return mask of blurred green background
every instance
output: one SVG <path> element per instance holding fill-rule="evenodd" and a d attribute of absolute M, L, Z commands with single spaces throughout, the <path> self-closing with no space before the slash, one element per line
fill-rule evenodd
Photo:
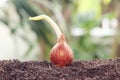
<path fill-rule="evenodd" d="M 57 38 L 54 31 L 53 30 L 49 24 L 45 21 L 28 21 L 29 16 L 36 16 L 41 14 L 45 14 L 49 16 L 57 23 L 61 30 L 65 35 L 67 40 L 67 42 L 73 50 L 75 56 L 75 60 L 84 60 L 99 59 L 103 59 L 116 58 L 120 56 L 120 0 L 1 0 L 0 5 L 0 60 L 7 59 L 31 60 L 49 60 L 49 53 L 52 47 L 56 44 Z"/>

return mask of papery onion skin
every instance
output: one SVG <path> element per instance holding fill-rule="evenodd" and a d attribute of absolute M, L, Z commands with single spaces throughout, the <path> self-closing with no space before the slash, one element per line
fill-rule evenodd
<path fill-rule="evenodd" d="M 61 67 L 64 66 L 68 65 L 69 64 L 73 61 L 74 56 L 72 50 L 67 44 L 64 38 L 63 39 L 63 35 L 58 41 L 58 42 L 52 49 L 50 53 L 50 59 L 52 63 L 56 65 Z"/>

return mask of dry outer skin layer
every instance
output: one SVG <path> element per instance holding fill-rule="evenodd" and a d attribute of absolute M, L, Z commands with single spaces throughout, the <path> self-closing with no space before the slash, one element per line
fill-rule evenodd
<path fill-rule="evenodd" d="M 21 62 L 18 60 L 6 60 L 0 61 L 0 80 L 120 80 L 120 58 L 112 60 L 111 59 L 107 60 L 99 60 L 83 61 L 84 60 L 78 61 L 74 61 L 72 64 L 65 67 L 60 68 L 55 66 L 51 63 L 46 61 L 41 62 L 39 61 L 31 61 Z"/>

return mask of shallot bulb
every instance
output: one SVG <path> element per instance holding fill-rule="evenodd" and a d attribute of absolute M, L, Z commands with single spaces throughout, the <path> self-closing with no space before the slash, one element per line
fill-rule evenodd
<path fill-rule="evenodd" d="M 67 44 L 65 40 L 65 39 L 64 35 L 61 35 L 60 40 L 59 38 L 57 44 L 53 47 L 50 53 L 50 60 L 56 65 L 60 66 L 64 66 L 70 64 L 73 60 L 73 54 L 72 50 Z"/>
<path fill-rule="evenodd" d="M 29 20 L 42 20 L 43 19 L 49 22 L 49 23 L 52 27 L 56 33 L 56 34 L 58 38 L 56 45 L 54 46 L 50 52 L 50 59 L 52 63 L 56 65 L 61 67 L 64 66 L 68 65 L 73 61 L 74 57 L 72 49 L 70 48 L 66 42 L 64 34 L 62 33 L 61 32 L 59 28 L 55 22 L 49 17 L 45 15 L 39 15 L 41 16 L 31 17 L 30 16 Z"/>

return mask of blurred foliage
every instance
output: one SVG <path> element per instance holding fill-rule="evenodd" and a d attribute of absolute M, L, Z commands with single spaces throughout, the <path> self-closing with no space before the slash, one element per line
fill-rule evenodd
<path fill-rule="evenodd" d="M 75 56 L 75 59 L 87 59 L 108 58 L 110 57 L 106 48 L 106 45 L 99 43 L 95 43 L 90 35 L 90 30 L 95 27 L 101 25 L 101 20 L 103 16 L 108 16 L 106 17 L 113 18 L 117 16 L 113 13 L 115 12 L 108 12 L 108 14 L 102 14 L 102 8 L 103 6 L 101 4 L 102 0 L 41 0 L 9 0 L 9 6 L 12 4 L 15 8 L 16 12 L 19 17 L 19 21 L 16 25 L 14 22 L 15 26 L 16 27 L 10 27 L 11 26 L 10 23 L 11 21 L 7 19 L 8 16 L 12 16 L 7 14 L 6 15 L 4 18 L 1 18 L 1 21 L 7 25 L 8 25 L 13 35 L 17 35 L 16 34 L 19 28 L 20 27 L 24 32 L 25 30 L 26 25 L 28 25 L 32 31 L 36 34 L 38 41 L 37 41 L 40 46 L 41 49 L 44 54 L 44 59 L 48 59 L 49 61 L 49 52 L 52 47 L 56 42 L 56 37 L 53 30 L 50 28 L 49 24 L 43 21 L 28 21 L 28 17 L 31 16 L 36 16 L 41 14 L 45 14 L 51 17 L 60 27 L 60 28 L 66 36 L 69 43 L 68 43 L 72 48 L 74 52 Z M 85 30 L 85 35 L 84 35 L 80 37 L 76 37 L 71 35 L 71 28 L 74 27 L 74 26 Z M 29 45 L 29 47 L 25 54 L 25 56 L 28 56 L 29 55 L 31 50 L 34 46 L 34 44 L 30 42 L 29 38 L 28 38 L 24 35 L 22 35 L 21 38 L 26 41 Z M 107 5 L 111 3 L 111 0 L 103 0 L 103 2 Z M 105 39 L 107 38 L 102 38 Z"/>

